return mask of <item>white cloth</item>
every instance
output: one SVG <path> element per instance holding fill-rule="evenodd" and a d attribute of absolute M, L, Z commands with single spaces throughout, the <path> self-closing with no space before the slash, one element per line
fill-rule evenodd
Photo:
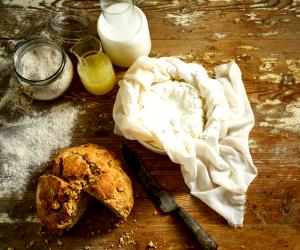
<path fill-rule="evenodd" d="M 162 147 L 173 162 L 180 164 L 185 183 L 189 187 L 192 194 L 200 199 L 226 219 L 232 226 L 239 227 L 243 226 L 244 208 L 247 188 L 258 172 L 252 161 L 248 145 L 248 139 L 249 133 L 254 124 L 254 117 L 242 82 L 240 69 L 235 62 L 221 65 L 215 68 L 216 79 L 209 78 L 206 71 L 202 66 L 192 63 L 188 64 L 178 59 L 170 57 L 158 58 L 140 57 L 128 70 L 119 84 L 120 86 L 113 109 L 113 116 L 115 123 L 115 133 L 128 139 L 149 142 Z M 160 101 L 155 98 L 154 90 L 161 82 L 166 86 L 175 83 L 173 93 L 178 93 L 181 97 L 177 100 L 185 105 L 189 103 L 193 106 L 190 112 L 197 115 L 193 117 L 199 117 L 199 113 L 195 112 L 195 107 L 204 111 L 205 125 L 201 128 L 199 118 L 196 122 L 191 121 L 192 115 L 180 120 L 180 126 L 170 130 L 174 124 L 167 126 L 162 115 L 164 108 L 154 104 Z M 185 96 L 178 89 L 178 83 L 191 85 L 193 90 L 204 102 L 202 107 L 199 101 L 190 101 L 189 95 Z M 148 108 L 148 114 L 144 109 L 146 104 L 150 104 L 153 97 L 153 108 Z M 176 114 L 176 104 L 173 112 L 166 113 L 166 117 Z M 187 106 L 182 111 L 181 115 L 188 110 Z M 191 126 L 185 123 L 186 119 Z M 154 112 L 156 108 L 158 116 Z M 148 100 L 143 102 L 143 98 Z"/>

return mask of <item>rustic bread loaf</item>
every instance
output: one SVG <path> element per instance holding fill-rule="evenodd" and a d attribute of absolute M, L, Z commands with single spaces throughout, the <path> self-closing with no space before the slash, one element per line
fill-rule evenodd
<path fill-rule="evenodd" d="M 133 195 L 131 182 L 129 178 L 122 168 L 121 162 L 106 149 L 94 144 L 87 144 L 81 146 L 62 150 L 53 160 L 53 174 L 69 181 L 77 180 L 81 182 L 84 190 L 86 192 L 98 200 L 113 211 L 118 217 L 125 219 L 129 214 L 133 205 Z"/>
<path fill-rule="evenodd" d="M 53 232 L 55 228 L 59 228 L 68 229 L 75 224 L 82 212 L 85 202 L 86 195 L 93 197 L 106 206 L 120 218 L 125 219 L 129 214 L 133 205 L 133 194 L 131 181 L 125 172 L 123 171 L 121 162 L 106 149 L 94 144 L 87 144 L 81 146 L 63 149 L 54 157 L 52 166 L 51 175 L 48 174 L 40 177 L 38 186 L 37 199 L 38 214 L 42 222 L 49 230 Z M 70 189 L 70 193 L 79 199 L 73 198 L 64 203 L 65 207 L 72 208 L 72 212 L 67 213 L 62 209 L 63 216 L 69 215 L 69 223 L 64 228 L 57 219 L 60 215 L 57 214 L 57 210 L 49 209 L 44 212 L 46 204 L 51 207 L 52 201 L 47 201 L 52 199 L 50 195 L 45 194 L 53 189 L 52 185 L 58 190 L 62 189 L 62 193 Z M 81 204 L 81 199 L 84 199 L 83 204 Z M 51 212 L 56 213 L 50 216 Z M 50 218 L 41 218 L 47 216 Z M 75 185 L 76 189 L 73 192 Z"/>

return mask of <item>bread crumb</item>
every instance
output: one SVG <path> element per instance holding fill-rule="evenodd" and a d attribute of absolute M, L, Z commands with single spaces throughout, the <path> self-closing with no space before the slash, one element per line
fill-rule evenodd
<path fill-rule="evenodd" d="M 242 45 L 238 47 L 238 49 L 249 50 L 258 50 L 258 48 L 250 45 Z"/>
<path fill-rule="evenodd" d="M 234 20 L 234 24 L 235 23 L 237 24 L 241 22 L 241 19 L 239 18 L 235 18 Z"/>
<path fill-rule="evenodd" d="M 124 223 L 126 220 L 126 218 L 121 220 L 120 221 L 115 223 L 115 225 L 114 223 L 115 227 L 119 227 L 124 228 Z"/>
<path fill-rule="evenodd" d="M 152 241 L 150 241 L 147 246 L 149 250 L 150 249 L 156 249 L 157 247 L 156 243 L 155 245 Z"/>
<path fill-rule="evenodd" d="M 63 244 L 63 243 L 59 238 L 57 241 L 57 245 L 60 246 L 64 245 Z"/>
<path fill-rule="evenodd" d="M 155 217 L 157 215 L 157 211 L 155 210 L 153 214 Z"/>
<path fill-rule="evenodd" d="M 30 241 L 29 245 L 26 246 L 26 248 L 30 248 L 36 243 L 33 241 L 34 240 Z"/>
<path fill-rule="evenodd" d="M 84 246 L 84 250 L 90 250 L 90 247 L 88 246 Z"/>
<path fill-rule="evenodd" d="M 119 248 L 124 247 L 131 244 L 133 245 L 137 245 L 136 244 L 135 240 L 131 239 L 132 235 L 133 235 L 133 231 L 132 230 L 129 232 L 123 233 L 119 239 L 118 242 L 118 246 Z"/>
<path fill-rule="evenodd" d="M 217 40 L 227 37 L 227 34 L 222 32 L 215 32 L 214 34 L 213 32 L 212 39 L 212 40 L 216 41 Z"/>
<path fill-rule="evenodd" d="M 45 239 L 44 242 L 45 245 L 48 245 L 48 239 Z"/>

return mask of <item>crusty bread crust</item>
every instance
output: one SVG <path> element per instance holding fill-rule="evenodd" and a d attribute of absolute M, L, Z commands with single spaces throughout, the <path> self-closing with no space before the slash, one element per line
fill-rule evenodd
<path fill-rule="evenodd" d="M 57 232 L 71 228 L 83 213 L 87 206 L 87 196 L 92 196 L 111 210 L 119 217 L 125 219 L 129 214 L 134 204 L 132 185 L 131 180 L 123 170 L 121 162 L 111 153 L 106 149 L 95 144 L 87 144 L 76 147 L 63 149 L 54 157 L 51 172 L 40 177 L 36 197 L 38 215 L 43 223 L 50 232 Z"/>

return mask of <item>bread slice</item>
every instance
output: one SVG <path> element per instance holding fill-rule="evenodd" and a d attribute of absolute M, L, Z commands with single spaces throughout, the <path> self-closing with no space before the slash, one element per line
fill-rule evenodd
<path fill-rule="evenodd" d="M 39 178 L 39 181 L 36 194 L 37 210 L 38 215 L 42 223 L 50 232 L 57 233 L 70 229 L 74 225 L 75 225 L 88 206 L 89 197 L 86 193 L 82 192 L 82 184 L 78 181 L 73 181 L 69 183 L 53 175 L 49 174 L 45 174 Z"/>

